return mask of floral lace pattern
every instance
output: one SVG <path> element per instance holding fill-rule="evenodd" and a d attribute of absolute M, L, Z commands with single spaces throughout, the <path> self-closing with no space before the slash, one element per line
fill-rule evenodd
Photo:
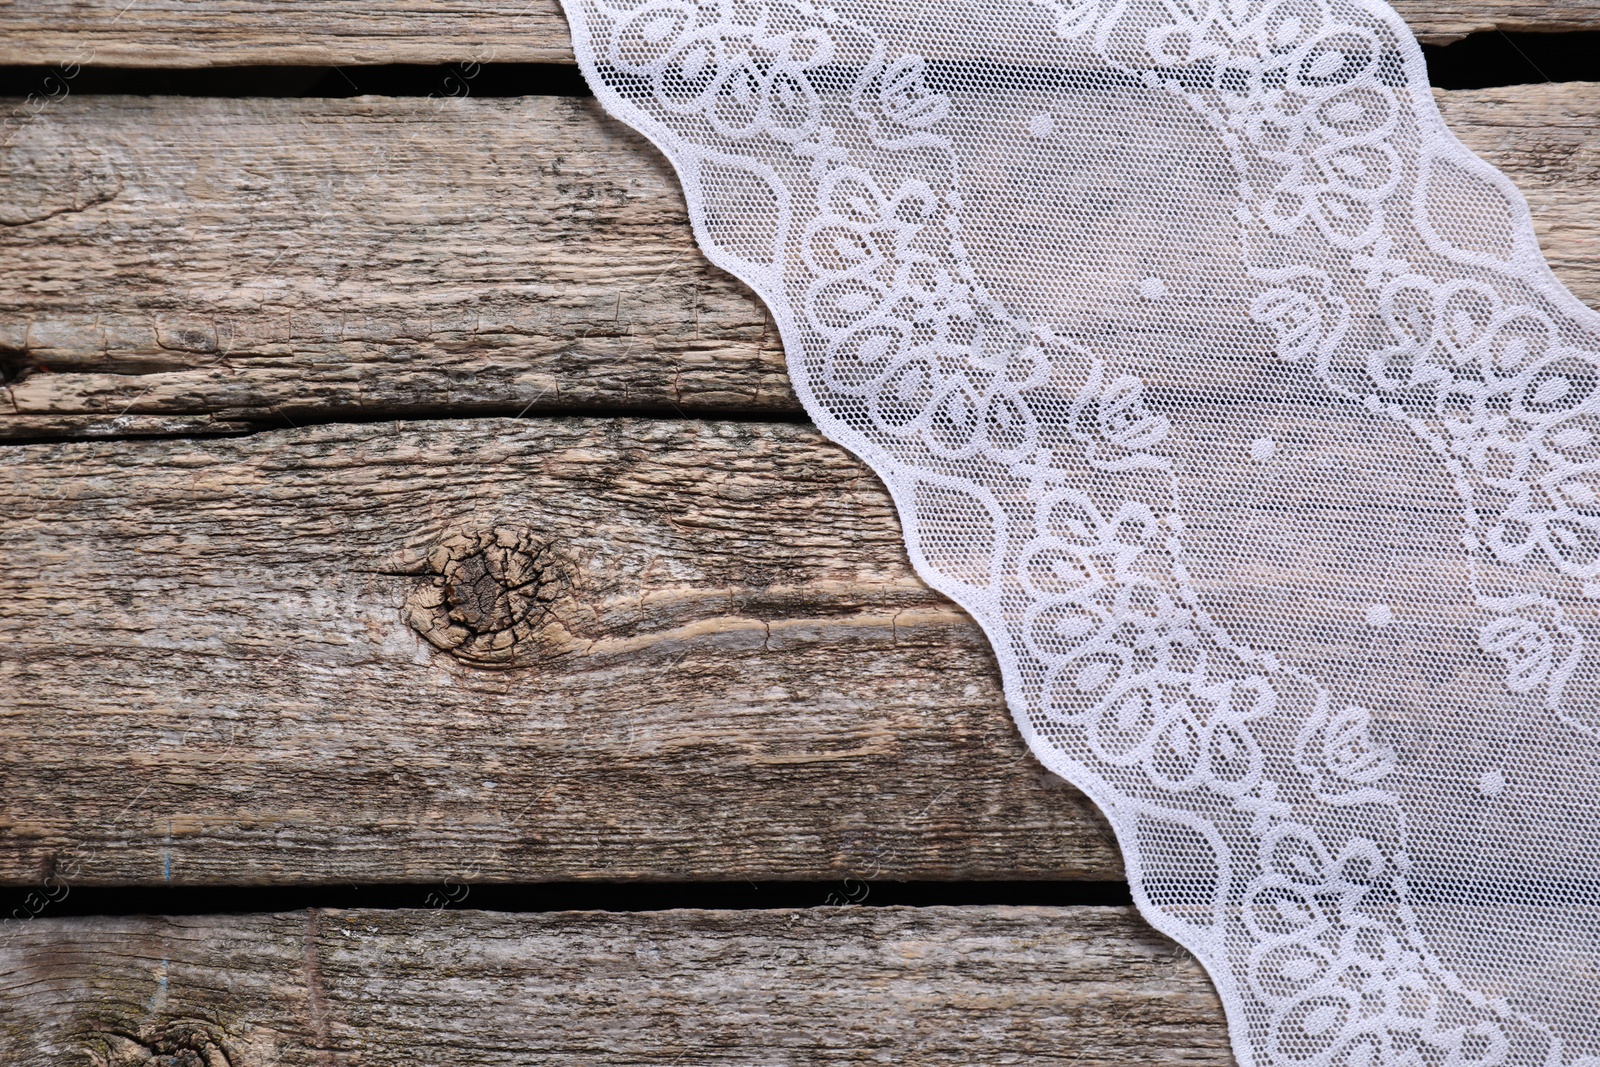
<path fill-rule="evenodd" d="M 652 138 L 679 170 L 702 247 L 773 307 L 799 394 L 824 432 L 867 460 L 895 496 L 918 571 L 977 618 L 994 643 L 1015 717 L 1038 758 L 1098 800 L 1118 833 L 1142 912 L 1200 958 L 1217 981 L 1242 1065 L 1600 1065 L 1600 822 L 1588 813 L 1600 728 L 1600 667 L 1590 635 L 1600 624 L 1600 322 L 1549 275 L 1519 193 L 1452 139 L 1435 110 L 1417 48 L 1398 17 L 1376 0 L 971 0 L 947 10 L 796 0 L 567 0 L 580 62 L 605 107 Z"/>

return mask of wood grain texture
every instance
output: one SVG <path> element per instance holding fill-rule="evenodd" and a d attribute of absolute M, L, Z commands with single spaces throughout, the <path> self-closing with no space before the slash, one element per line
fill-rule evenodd
<path fill-rule="evenodd" d="M 117 419 L 189 420 L 187 430 L 229 432 L 242 420 L 280 426 L 338 418 L 632 409 L 667 413 L 798 412 L 774 330 L 762 305 L 739 283 L 709 266 L 693 244 L 678 183 L 652 147 L 581 100 L 254 100 L 83 98 L 63 101 L 34 119 L 1 162 L 0 359 L 15 372 L 44 367 L 10 384 L 0 436 L 159 432 Z M 1446 117 L 1469 145 L 1506 169 L 1528 194 L 1545 247 L 1559 276 L 1586 302 L 1600 304 L 1600 101 L 1597 84 L 1566 84 L 1438 94 Z"/>
<path fill-rule="evenodd" d="M 331 911 L 274 915 L 28 921 L 0 936 L 0 1056 L 15 1067 L 132 1067 L 153 1062 L 212 1067 L 301 1067 L 568 1064 L 937 1064 L 1231 1065 L 1220 1004 L 1197 962 L 1121 908 L 938 907 L 510 915 L 463 911 Z"/>
<path fill-rule="evenodd" d="M 1007 715 L 990 651 L 975 624 L 913 576 L 888 495 L 862 465 L 803 426 L 661 421 L 481 420 L 311 428 L 239 438 L 13 446 L 0 487 L 8 551 L 0 556 L 0 695 L 0 883 L 221 884 L 639 879 L 1005 879 L 1122 877 L 1118 851 L 1094 806 L 1031 760 Z M 444 584 L 434 549 L 453 534 L 500 528 L 548 547 L 538 614 L 501 631 L 516 638 L 511 658 L 496 660 L 491 641 L 452 653 L 419 635 Z M 456 617 L 484 620 L 497 606 L 474 600 Z M 469 573 L 452 594 L 480 589 Z"/>
<path fill-rule="evenodd" d="M 1435 93 L 1445 120 L 1467 147 L 1508 174 L 1528 200 L 1539 242 L 1554 273 L 1583 303 L 1600 309 L 1600 140 L 1594 133 L 1600 126 L 1600 82 L 1551 84 Z"/>
<path fill-rule="evenodd" d="M 739 283 L 708 266 L 694 247 L 677 181 L 655 151 L 582 100 L 551 98 L 485 101 L 76 98 L 33 121 L 1 160 L 0 353 L 17 370 L 46 367 L 10 387 L 13 413 L 31 416 L 124 415 L 251 417 L 283 425 L 332 414 L 501 413 L 589 407 L 760 411 L 797 409 L 765 309 Z"/>
<path fill-rule="evenodd" d="M 204 4 L 191 0 L 32 0 L 0 7 L 0 64 L 88 63 L 148 67 L 196 67 L 253 64 L 340 64 L 478 62 L 571 62 L 573 57 L 566 23 L 556 0 L 520 0 L 463 7 L 434 0 L 383 0 L 365 5 L 348 0 L 226 0 Z M 1395 0 L 1395 6 L 1423 41 L 1441 43 L 1486 30 L 1564 31 L 1600 28 L 1600 13 L 1587 0 Z"/>

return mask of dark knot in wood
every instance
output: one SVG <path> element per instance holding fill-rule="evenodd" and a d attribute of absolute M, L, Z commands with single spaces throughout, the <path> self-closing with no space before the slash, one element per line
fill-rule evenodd
<path fill-rule="evenodd" d="M 449 532 L 426 556 L 426 582 L 413 591 L 405 603 L 405 620 L 430 643 L 475 666 L 497 668 L 516 666 L 531 659 L 537 640 L 550 621 L 551 610 L 571 585 L 572 567 L 555 542 L 546 540 L 523 527 L 498 526 L 484 530 Z"/>
<path fill-rule="evenodd" d="M 152 1032 L 140 1033 L 105 1031 L 89 1034 L 83 1052 L 94 1067 L 243 1067 L 210 1025 L 173 1022 Z"/>

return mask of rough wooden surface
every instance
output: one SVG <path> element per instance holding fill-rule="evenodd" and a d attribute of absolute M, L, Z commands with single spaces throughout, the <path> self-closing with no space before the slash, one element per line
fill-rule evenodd
<path fill-rule="evenodd" d="M 775 334 L 761 305 L 738 283 L 710 267 L 693 245 L 678 184 L 653 149 L 583 100 L 262 100 L 79 98 L 60 102 L 25 126 L 0 168 L 0 359 L 15 375 L 43 366 L 11 384 L 0 436 L 231 431 L 242 418 L 279 426 L 344 417 L 644 409 L 685 413 L 797 411 Z M 1600 84 L 1564 84 L 1439 94 L 1446 115 L 1468 144 L 1508 170 L 1527 192 L 1554 268 L 1583 300 L 1600 305 Z"/>
<path fill-rule="evenodd" d="M 192 67 L 252 64 L 337 64 L 479 62 L 572 62 L 567 25 L 556 0 L 520 0 L 464 6 L 429 0 L 385 0 L 365 4 L 347 0 L 226 0 L 201 4 L 190 0 L 29 0 L 0 8 L 0 64 L 48 64 L 90 61 L 104 65 Z M 1491 29 L 1550 31 L 1600 28 L 1600 12 L 1587 0 L 1395 0 L 1395 6 L 1422 40 L 1439 43 Z"/>
<path fill-rule="evenodd" d="M 796 409 L 765 309 L 739 283 L 709 267 L 694 247 L 677 181 L 652 147 L 601 115 L 591 101 L 554 98 L 438 102 L 412 99 L 242 100 L 101 97 L 67 99 L 26 127 L 0 163 L 0 354 L 16 372 L 45 367 L 10 386 L 11 410 L 30 417 L 12 436 L 73 424 L 76 416 L 247 416 L 286 425 L 310 417 L 491 412 L 511 415 L 577 407 L 766 411 Z"/>
<path fill-rule="evenodd" d="M 514 915 L 444 911 L 343 911 L 193 918 L 31 920 L 0 937 L 0 1057 L 13 1066 L 185 1064 L 200 1067 L 589 1065 L 922 1064 L 1231 1065 L 1219 1001 L 1196 962 L 1122 908 L 944 908 L 940 907 Z"/>
<path fill-rule="evenodd" d="M 1031 760 L 1008 719 L 989 649 L 971 621 L 913 577 L 887 494 L 861 465 L 802 426 L 668 421 L 479 420 L 312 428 L 240 438 L 11 446 L 0 485 L 0 586 L 9 592 L 0 632 L 0 883 L 224 884 L 622 879 L 827 879 L 850 873 L 897 879 L 1121 878 L 1117 849 L 1093 805 Z M 504 555 L 466 552 L 463 541 L 492 530 L 541 557 L 504 603 L 484 599 L 477 559 L 499 567 Z M 495 629 L 496 611 L 524 609 L 515 622 Z"/>
<path fill-rule="evenodd" d="M 1466 146 L 1508 174 L 1527 198 L 1540 244 L 1556 276 L 1584 303 L 1600 309 L 1600 136 L 1600 82 L 1571 82 L 1435 93 L 1445 120 Z"/>

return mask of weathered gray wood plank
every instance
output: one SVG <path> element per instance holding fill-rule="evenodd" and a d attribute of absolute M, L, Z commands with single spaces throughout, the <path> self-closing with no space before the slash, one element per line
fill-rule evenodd
<path fill-rule="evenodd" d="M 196 67 L 249 64 L 339 64 L 477 62 L 572 62 L 567 25 L 556 0 L 521 0 L 464 7 L 428 0 L 384 0 L 378 3 L 235 0 L 199 5 L 181 0 L 32 0 L 0 9 L 0 64 L 51 64 L 77 62 L 150 67 Z M 1576 30 L 1600 28 L 1600 13 L 1586 0 L 1395 0 L 1395 6 L 1422 40 L 1441 43 L 1483 30 Z"/>
<path fill-rule="evenodd" d="M 0 1056 L 16 1067 L 85 1063 L 121 1067 L 157 1062 L 239 1067 L 581 1064 L 937 1064 L 1231 1065 L 1220 1004 L 1197 962 L 1121 908 L 940 907 L 501 915 L 478 912 L 360 911 L 184 918 L 32 920 L 0 933 Z"/>
<path fill-rule="evenodd" d="M 471 880 L 831 878 L 852 872 L 894 879 L 1121 878 L 1117 848 L 1092 804 L 1033 763 L 1009 721 L 988 647 L 975 625 L 912 575 L 888 495 L 861 465 L 802 426 L 689 422 L 483 420 L 320 427 L 240 438 L 12 446 L 0 485 L 7 549 L 0 557 L 0 781 L 0 884 L 239 884 Z M 492 529 L 529 554 L 501 571 L 524 599 L 470 600 L 478 573 L 472 533 Z M 502 608 L 525 620 L 496 629 Z"/>
<path fill-rule="evenodd" d="M 1528 200 L 1540 244 L 1555 274 L 1584 303 L 1600 309 L 1600 140 L 1594 133 L 1600 126 L 1600 82 L 1551 84 L 1435 94 L 1447 123 L 1470 149 L 1508 173 Z"/>
<path fill-rule="evenodd" d="M 331 418 L 632 408 L 691 413 L 797 411 L 775 334 L 758 300 L 708 264 L 693 245 L 678 184 L 651 147 L 582 100 L 245 100 L 80 98 L 63 101 L 32 120 L 0 165 L 0 307 L 0 360 L 14 368 L 47 367 L 11 384 L 0 435 L 139 433 L 115 418 L 191 419 L 189 430 L 229 430 L 240 418 L 281 425 Z M 1527 192 L 1553 267 L 1582 299 L 1600 301 L 1600 85 L 1566 84 L 1438 94 L 1446 116 L 1469 145 L 1508 170 Z"/>
<path fill-rule="evenodd" d="M 580 100 L 435 101 L 373 98 L 345 101 L 77 98 L 38 116 L 0 161 L 0 293 L 0 350 L 14 367 L 45 366 L 10 388 L 13 412 L 32 416 L 212 414 L 292 422 L 327 414 L 504 413 L 590 406 L 794 411 L 776 337 L 762 306 L 739 283 L 709 267 L 694 248 L 677 182 L 652 148 Z"/>
<path fill-rule="evenodd" d="M 9 592 L 0 627 L 0 884 L 60 879 L 72 884 L 422 882 L 453 876 L 488 880 L 822 878 L 863 871 L 891 878 L 1119 878 L 1116 850 L 1089 802 L 1036 767 L 1008 722 L 994 663 L 977 627 L 911 573 L 890 501 L 868 469 L 803 426 L 699 421 L 489 419 L 319 427 L 237 438 L 12 446 L 0 488 L 0 586 Z M 1334 676 L 1353 653 L 1344 620 L 1359 617 L 1370 587 L 1352 583 L 1337 553 L 1260 558 L 1247 570 L 1210 567 L 1198 558 L 1238 558 L 1233 529 L 1271 538 L 1331 506 L 1295 469 L 1336 470 L 1399 529 L 1460 512 L 1449 488 L 1420 477 L 1406 434 L 1361 434 L 1326 407 L 1283 405 L 1271 417 L 1297 449 L 1268 469 L 1237 448 L 1238 469 L 1213 473 L 1236 491 L 1187 516 L 1204 593 L 1217 605 L 1302 605 L 1262 647 Z M 1249 442 L 1232 405 L 1186 396 L 1166 399 L 1194 432 Z M 1425 637 L 1443 649 L 1470 637 L 1441 625 Z M 1425 570 L 1437 565 L 1424 538 L 1406 549 Z"/>

